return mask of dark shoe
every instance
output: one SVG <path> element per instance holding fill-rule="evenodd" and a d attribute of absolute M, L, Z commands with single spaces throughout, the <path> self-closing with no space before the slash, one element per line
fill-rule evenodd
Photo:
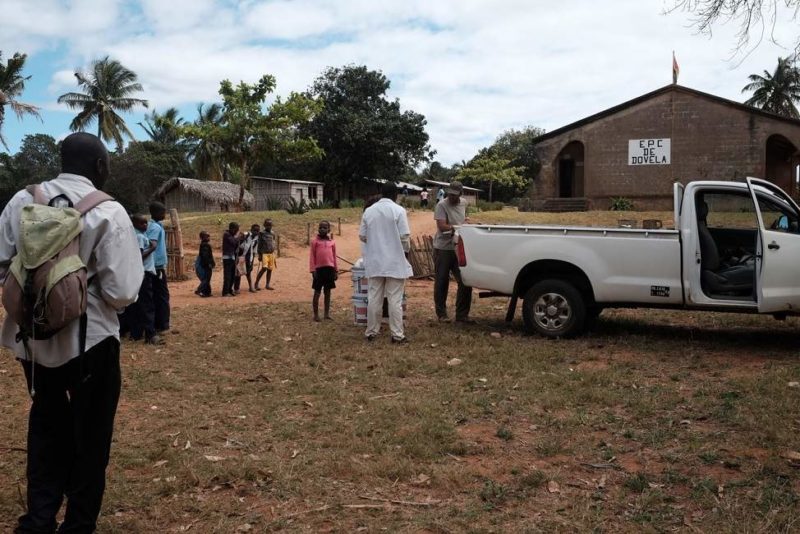
<path fill-rule="evenodd" d="M 405 337 L 399 338 L 392 337 L 391 339 L 391 343 L 394 344 L 408 344 L 409 342 L 408 338 L 404 336 Z"/>
<path fill-rule="evenodd" d="M 437 316 L 437 321 L 441 323 L 450 323 L 451 321 L 451 319 L 449 317 L 445 316 L 439 316 L 438 318 Z"/>
<path fill-rule="evenodd" d="M 251 293 L 255 293 L 257 291 L 254 289 L 249 289 L 250 294 Z"/>
<path fill-rule="evenodd" d="M 164 339 L 160 336 L 157 334 L 145 340 L 146 345 L 147 344 L 154 345 L 163 345 L 166 343 Z"/>
<path fill-rule="evenodd" d="M 476 320 L 466 317 L 468 318 L 457 318 L 454 322 L 464 325 L 472 325 L 476 324 Z"/>
<path fill-rule="evenodd" d="M 313 319 L 314 322 L 321 322 L 321 320 L 318 316 L 314 316 Z"/>
<path fill-rule="evenodd" d="M 275 290 L 275 288 L 271 286 L 266 286 L 266 289 L 269 290 Z"/>
<path fill-rule="evenodd" d="M 228 294 L 224 294 L 223 297 L 235 297 L 236 295 L 232 293 L 226 293 Z"/>
<path fill-rule="evenodd" d="M 255 291 L 261 291 L 261 288 L 257 286 L 255 287 Z"/>
<path fill-rule="evenodd" d="M 373 342 L 376 337 L 376 335 L 372 334 L 371 335 L 367 335 L 365 338 L 367 342 Z"/>

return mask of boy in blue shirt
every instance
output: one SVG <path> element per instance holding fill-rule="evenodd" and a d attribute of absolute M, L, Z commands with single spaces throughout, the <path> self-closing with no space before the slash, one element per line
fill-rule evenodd
<path fill-rule="evenodd" d="M 163 339 L 156 333 L 155 322 L 155 310 L 153 298 L 153 285 L 157 276 L 156 271 L 154 253 L 157 248 L 157 242 L 147 237 L 148 221 L 144 215 L 136 214 L 131 219 L 136 232 L 137 239 L 141 252 L 144 271 L 144 275 L 137 302 L 129 306 L 125 313 L 129 317 L 131 338 L 135 341 L 139 340 L 144 336 L 145 343 L 152 344 L 163 344 Z"/>
<path fill-rule="evenodd" d="M 170 297 L 167 282 L 166 269 L 168 261 L 166 243 L 166 236 L 162 222 L 166 215 L 166 207 L 160 202 L 152 202 L 149 206 L 151 218 L 146 231 L 147 237 L 152 241 L 157 241 L 156 249 L 153 254 L 156 274 L 153 284 L 153 297 L 155 312 L 155 327 L 157 332 L 163 332 L 169 330 L 170 322 Z"/>

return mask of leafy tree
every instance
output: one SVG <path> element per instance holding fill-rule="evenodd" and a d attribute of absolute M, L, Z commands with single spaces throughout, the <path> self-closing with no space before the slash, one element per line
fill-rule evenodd
<path fill-rule="evenodd" d="M 4 122 L 6 105 L 16 114 L 20 121 L 24 115 L 33 115 L 41 120 L 38 107 L 22 102 L 17 99 L 23 92 L 25 87 L 25 82 L 30 79 L 30 76 L 23 76 L 22 72 L 27 56 L 24 54 L 16 53 L 3 64 L 2 61 L 2 51 L 0 51 L 0 143 L 8 149 L 5 139 L 2 134 L 2 127 Z"/>
<path fill-rule="evenodd" d="M 167 179 L 178 176 L 189 176 L 192 170 L 185 157 L 185 151 L 179 147 L 150 141 L 134 142 L 130 143 L 125 151 L 112 154 L 111 167 L 111 174 L 105 189 L 131 212 L 145 212 L 154 193 Z"/>
<path fill-rule="evenodd" d="M 525 185 L 526 181 L 522 174 L 524 168 L 512 166 L 510 160 L 494 154 L 484 154 L 475 158 L 459 170 L 457 178 L 468 183 L 479 184 L 485 184 L 489 190 L 489 201 L 493 202 L 493 186 L 502 185 L 514 187 L 521 187 Z"/>
<path fill-rule="evenodd" d="M 267 97 L 275 88 L 275 77 L 266 74 L 255 84 L 239 83 L 236 87 L 228 80 L 221 81 L 220 94 L 223 100 L 221 121 L 217 123 L 194 124 L 182 127 L 181 132 L 193 141 L 203 141 L 219 148 L 224 161 L 241 172 L 240 193 L 240 204 L 249 185 L 252 167 L 261 159 L 285 158 L 291 160 L 300 160 L 317 157 L 322 154 L 314 139 L 300 134 L 300 127 L 309 121 L 320 108 L 319 103 L 307 96 L 293 93 L 284 101 L 278 96 L 265 112 L 264 103 Z"/>
<path fill-rule="evenodd" d="M 188 153 L 197 177 L 204 180 L 222 181 L 224 174 L 224 164 L 222 150 L 210 140 L 200 138 L 192 143 Z M 202 104 L 198 104 L 198 117 L 193 124 L 203 129 L 219 125 L 222 120 L 222 106 L 217 103 L 206 106 Z"/>
<path fill-rule="evenodd" d="M 751 81 L 743 88 L 741 92 L 753 92 L 752 96 L 744 103 L 774 113 L 793 118 L 800 118 L 798 111 L 794 104 L 795 101 L 800 100 L 800 70 L 790 63 L 789 58 L 778 58 L 778 64 L 772 74 L 765 70 L 763 76 L 752 74 L 747 78 Z"/>
<path fill-rule="evenodd" d="M 423 170 L 422 175 L 427 179 L 444 182 L 449 182 L 453 180 L 458 171 L 458 168 L 448 168 L 437 161 L 433 161 Z"/>
<path fill-rule="evenodd" d="M 43 134 L 26 135 L 23 139 L 18 152 L 12 156 L 0 152 L 0 205 L 4 205 L 17 191 L 30 184 L 38 183 L 55 178 L 60 173 L 60 161 L 59 146 L 53 137 Z"/>
<path fill-rule="evenodd" d="M 22 182 L 20 186 L 32 183 L 37 183 L 55 178 L 60 173 L 60 160 L 59 145 L 52 136 L 44 134 L 36 134 L 34 135 L 26 135 L 23 139 L 19 150 L 14 156 L 14 165 L 15 173 Z"/>
<path fill-rule="evenodd" d="M 736 21 L 739 25 L 739 29 L 737 33 L 737 50 L 742 51 L 748 47 L 752 32 L 757 32 L 759 44 L 767 33 L 769 40 L 778 44 L 774 37 L 773 31 L 776 23 L 780 18 L 788 16 L 795 21 L 800 10 L 800 0 L 674 0 L 674 5 L 669 11 L 685 11 L 695 14 L 695 25 L 702 33 L 711 34 L 713 26 L 718 22 Z M 800 51 L 800 37 L 794 43 L 794 56 Z"/>
<path fill-rule="evenodd" d="M 391 83 L 381 72 L 368 70 L 366 66 L 347 66 L 340 68 L 329 68 L 308 88 L 307 95 L 324 102 L 324 109 L 303 129 L 318 142 L 326 154 L 309 173 L 318 180 L 337 185 L 355 184 L 365 177 L 395 180 L 407 168 L 428 161 L 432 155 L 425 127 L 427 123 L 423 115 L 410 111 L 401 111 L 399 101 L 386 98 Z"/>
<path fill-rule="evenodd" d="M 182 146 L 186 146 L 186 140 L 180 136 L 179 128 L 186 123 L 180 116 L 177 108 L 171 107 L 161 114 L 154 110 L 149 114 L 145 115 L 144 123 L 140 122 L 138 124 L 146 133 L 151 141 L 169 145 Z"/>
<path fill-rule="evenodd" d="M 108 142 L 113 141 L 121 148 L 123 144 L 123 135 L 133 140 L 134 136 L 128 128 L 124 120 L 117 112 L 128 112 L 138 106 L 148 107 L 148 101 L 131 96 L 142 91 L 142 86 L 138 83 L 136 74 L 119 63 L 107 57 L 94 61 L 88 73 L 75 72 L 75 77 L 83 92 L 71 92 L 60 96 L 57 102 L 66 104 L 69 108 L 81 110 L 70 124 L 71 131 L 84 131 L 93 121 L 97 121 L 97 136 Z"/>
<path fill-rule="evenodd" d="M 532 126 L 528 126 L 520 130 L 510 129 L 502 133 L 488 149 L 488 153 L 509 160 L 511 166 L 522 167 L 521 175 L 528 181 L 532 180 L 538 175 L 541 165 L 536 150 L 536 139 L 545 133 L 543 129 Z"/>

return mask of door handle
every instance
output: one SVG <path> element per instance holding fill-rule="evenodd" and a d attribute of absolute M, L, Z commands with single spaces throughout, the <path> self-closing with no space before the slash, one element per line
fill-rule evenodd
<path fill-rule="evenodd" d="M 780 246 L 774 241 L 769 244 L 768 245 L 768 249 L 772 250 L 776 250 L 780 249 Z"/>

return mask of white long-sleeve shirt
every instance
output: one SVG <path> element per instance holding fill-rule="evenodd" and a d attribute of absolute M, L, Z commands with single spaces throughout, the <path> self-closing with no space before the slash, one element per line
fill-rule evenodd
<path fill-rule="evenodd" d="M 88 279 L 93 279 L 88 289 L 86 350 L 109 337 L 119 338 L 118 311 L 136 300 L 143 277 L 143 263 L 132 224 L 123 207 L 118 202 L 106 201 L 84 215 L 79 254 L 87 268 Z M 79 355 L 79 322 L 78 319 L 49 339 L 29 342 L 35 356 L 35 362 L 48 367 L 59 367 Z M 0 216 L 0 281 L 5 279 L 9 263 L 16 253 L 16 245 L 19 241 L 20 214 L 22 207 L 33 202 L 31 194 L 22 189 L 11 199 Z M 44 196 L 49 199 L 62 194 L 74 204 L 96 188 L 86 177 L 63 173 L 55 179 L 41 184 Z M 24 347 L 14 339 L 19 329 L 7 316 L 0 333 L 0 344 L 12 350 L 17 358 L 26 359 Z"/>
<path fill-rule="evenodd" d="M 359 236 L 364 243 L 362 247 L 364 260 L 365 274 L 368 278 L 377 277 L 385 277 L 401 279 L 410 278 L 413 274 L 412 267 L 406 259 L 404 241 L 407 243 L 410 233 L 406 210 L 391 200 L 385 198 L 370 206 L 363 214 L 359 232 Z"/>

